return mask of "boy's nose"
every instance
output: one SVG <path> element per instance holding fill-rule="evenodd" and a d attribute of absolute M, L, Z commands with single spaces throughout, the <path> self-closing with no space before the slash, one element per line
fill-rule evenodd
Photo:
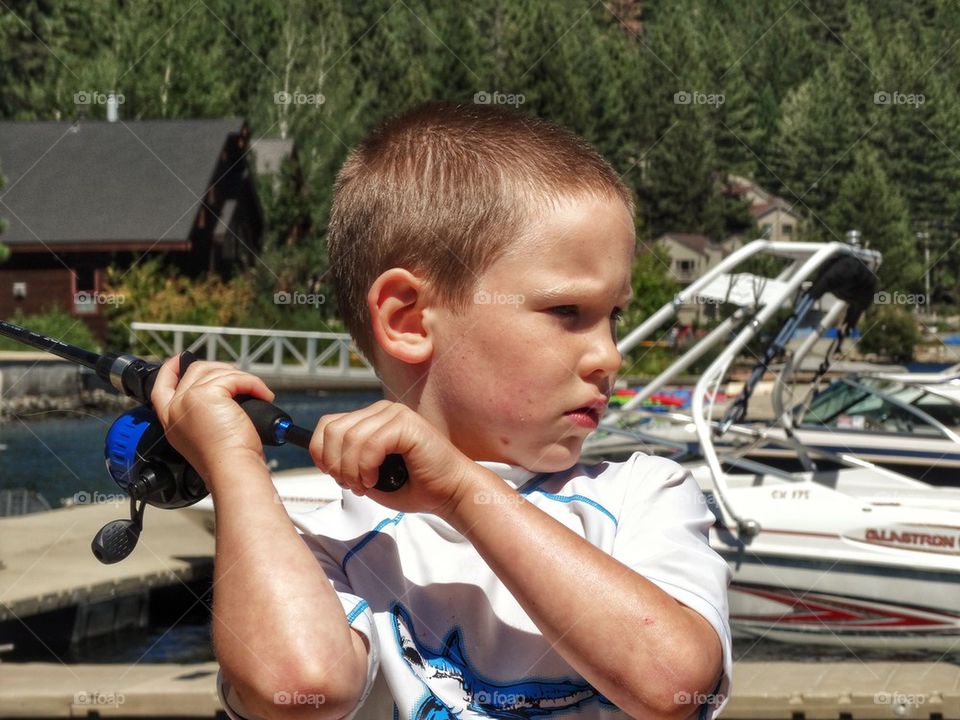
<path fill-rule="evenodd" d="M 622 358 L 615 341 L 608 328 L 592 335 L 590 345 L 582 360 L 582 376 L 589 377 L 600 375 L 605 376 L 615 376 L 621 367 Z"/>

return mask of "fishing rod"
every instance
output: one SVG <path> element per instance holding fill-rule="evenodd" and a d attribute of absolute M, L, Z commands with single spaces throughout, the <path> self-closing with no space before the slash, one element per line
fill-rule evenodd
<path fill-rule="evenodd" d="M 160 365 L 129 354 L 107 353 L 99 354 L 0 320 L 0 335 L 52 354 L 89 369 L 124 395 L 144 404 L 126 412 L 114 421 L 107 433 L 105 448 L 105 460 L 108 473 L 117 485 L 130 496 L 130 518 L 108 522 L 95 536 L 91 546 L 94 556 L 104 564 L 116 563 L 128 556 L 136 545 L 143 528 L 143 518 L 146 505 L 167 509 L 181 508 L 194 504 L 208 495 L 203 479 L 169 443 L 151 401 L 151 395 Z M 247 395 L 237 395 L 235 399 L 251 420 L 264 446 L 294 445 L 308 449 L 313 432 L 295 424 L 286 412 L 269 402 Z M 402 455 L 389 453 L 381 466 L 375 489 L 390 492 L 400 489 L 409 478 Z M 180 378 L 191 363 L 198 359 L 193 353 L 186 351 L 180 354 Z"/>

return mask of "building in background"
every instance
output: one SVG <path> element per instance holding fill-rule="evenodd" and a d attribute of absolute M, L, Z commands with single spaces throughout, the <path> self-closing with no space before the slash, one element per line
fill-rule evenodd
<path fill-rule="evenodd" d="M 226 277 L 252 262 L 260 247 L 264 220 L 247 157 L 251 133 L 243 119 L 180 120 L 47 122 L 43 121 L 0 122 L 0 169 L 7 183 L 0 193 L 0 217 L 7 223 L 0 239 L 11 251 L 9 259 L 0 266 L 0 318 L 10 317 L 17 308 L 34 314 L 59 307 L 82 319 L 99 338 L 105 335 L 105 321 L 98 298 L 107 269 L 112 263 L 124 268 L 159 253 L 169 256 L 182 273 L 193 276 L 212 271 Z"/>

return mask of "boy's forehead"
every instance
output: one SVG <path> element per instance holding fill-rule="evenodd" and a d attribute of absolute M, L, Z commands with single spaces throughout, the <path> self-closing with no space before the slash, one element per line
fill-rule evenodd
<path fill-rule="evenodd" d="M 625 206 L 607 201 L 594 201 L 558 210 L 549 217 L 538 219 L 525 228 L 507 251 L 487 272 L 488 279 L 523 284 L 532 292 L 544 293 L 544 299 L 566 295 L 588 294 L 594 292 L 630 294 L 630 279 L 636 244 L 632 220 Z"/>
<path fill-rule="evenodd" d="M 634 222 L 625 204 L 620 199 L 589 197 L 569 197 L 558 203 L 551 203 L 533 212 L 524 227 L 517 230 L 517 237 L 511 242 L 507 254 L 517 256 L 549 258 L 553 253 L 585 250 L 585 243 L 591 252 L 618 251 L 629 245 L 631 254 L 635 251 L 636 243 Z"/>

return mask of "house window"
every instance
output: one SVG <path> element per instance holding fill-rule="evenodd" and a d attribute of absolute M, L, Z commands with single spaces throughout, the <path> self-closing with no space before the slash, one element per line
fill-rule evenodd
<path fill-rule="evenodd" d="M 761 225 L 761 234 L 763 238 L 769 238 L 771 234 L 772 230 L 772 225 L 769 223 L 765 223 Z"/>
<path fill-rule="evenodd" d="M 18 300 L 22 300 L 26 298 L 27 292 L 27 283 L 22 281 L 18 281 L 12 283 L 12 290 L 14 299 Z"/>
<path fill-rule="evenodd" d="M 694 271 L 695 267 L 695 262 L 692 260 L 678 260 L 677 263 L 678 270 L 682 273 L 690 273 Z"/>
<path fill-rule="evenodd" d="M 788 236 L 792 235 L 793 231 L 793 225 L 790 223 L 783 223 L 781 231 L 783 236 Z"/>
<path fill-rule="evenodd" d="M 73 311 L 78 314 L 95 314 L 97 310 L 97 304 L 96 269 L 91 267 L 76 268 L 72 273 L 73 295 Z"/>

